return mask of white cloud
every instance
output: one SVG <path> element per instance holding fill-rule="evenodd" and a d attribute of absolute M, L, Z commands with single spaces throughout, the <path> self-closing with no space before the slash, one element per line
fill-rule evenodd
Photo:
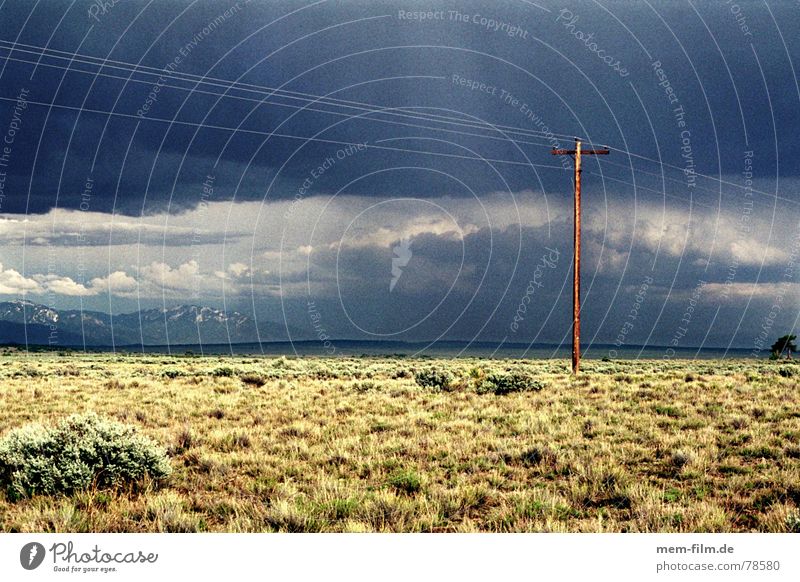
<path fill-rule="evenodd" d="M 770 212 L 763 216 L 749 215 L 747 222 L 743 222 L 741 209 L 730 210 L 695 207 L 690 216 L 688 209 L 672 208 L 639 202 L 635 208 L 628 204 L 618 203 L 609 204 L 607 213 L 584 209 L 584 227 L 586 235 L 619 252 L 645 252 L 673 257 L 683 257 L 693 264 L 700 265 L 707 261 L 723 265 L 772 266 L 785 265 L 789 257 L 790 237 L 797 234 L 799 212 L 788 210 L 774 220 Z"/>
<path fill-rule="evenodd" d="M 245 273 L 249 272 L 249 267 L 245 264 L 240 262 L 236 262 L 229 265 L 229 270 L 233 275 L 235 277 L 240 277 Z"/>
<path fill-rule="evenodd" d="M 220 228 L 220 224 L 209 224 L 207 215 L 193 212 L 189 219 L 164 215 L 146 216 L 140 219 L 103 213 L 63 209 L 52 209 L 47 214 L 30 216 L 6 215 L 0 218 L 0 236 L 7 245 L 26 245 L 41 246 L 54 245 L 64 247 L 118 246 L 135 244 L 159 246 L 190 246 L 194 244 L 217 244 L 223 241 L 234 242 L 249 233 L 241 228 Z"/>
<path fill-rule="evenodd" d="M 92 279 L 91 286 L 94 289 L 105 289 L 115 293 L 130 293 L 135 291 L 138 285 L 136 280 L 123 271 L 116 271 L 105 277 Z"/>
<path fill-rule="evenodd" d="M 355 247 L 376 247 L 383 248 L 388 247 L 402 239 L 411 239 L 425 234 L 429 234 L 438 237 L 459 240 L 470 234 L 478 233 L 479 227 L 473 224 L 458 225 L 451 220 L 434 218 L 420 220 L 418 217 L 416 221 L 408 221 L 399 227 L 380 227 L 362 234 L 349 238 L 343 239 L 342 243 L 346 246 Z M 334 248 L 337 243 L 331 243 Z"/>
<path fill-rule="evenodd" d="M 79 283 L 75 282 L 72 278 L 68 277 L 53 275 L 35 275 L 34 277 L 41 283 L 46 292 L 67 296 L 90 296 L 98 294 L 101 290 L 89 288 Z"/>
<path fill-rule="evenodd" d="M 34 279 L 25 277 L 17 271 L 13 269 L 4 269 L 2 264 L 0 264 L 0 294 L 16 295 L 19 294 L 34 293 L 38 294 L 43 292 L 42 286 Z"/>
<path fill-rule="evenodd" d="M 193 294 L 280 293 L 288 295 L 307 293 L 307 286 L 335 291 L 336 279 L 383 277 L 385 273 L 362 272 L 376 266 L 384 255 L 391 261 L 391 247 L 400 239 L 459 241 L 481 232 L 526 231 L 526 239 L 571 249 L 571 198 L 527 191 L 512 193 L 492 193 L 476 198 L 441 197 L 418 200 L 347 196 L 309 198 L 288 218 L 285 211 L 292 201 L 227 203 L 211 202 L 207 207 L 169 216 L 162 214 L 134 218 L 60 209 L 41 216 L 8 215 L 0 220 L 0 233 L 10 245 L 12 257 L 26 235 L 25 274 L 20 267 L 0 269 L 0 294 L 41 294 L 48 292 L 71 296 L 89 296 L 110 293 L 121 296 L 160 297 L 163 293 L 177 297 Z M 617 201 L 613 195 L 602 201 L 587 200 L 584 206 L 585 266 L 612 278 L 620 275 L 627 262 L 659 253 L 658 268 L 673 268 L 660 257 L 685 260 L 683 265 L 716 268 L 730 265 L 780 267 L 787 264 L 800 218 L 800 210 L 790 205 L 773 219 L 771 208 L 756 206 L 746 223 L 732 199 L 719 209 L 695 206 L 690 214 L 688 209 L 639 199 L 636 206 Z M 339 264 L 339 273 L 334 260 L 340 245 L 344 249 L 377 250 L 370 262 Z M 79 271 L 101 274 L 80 284 Z M 736 281 L 747 285 L 745 277 L 753 271 L 741 268 Z M 57 274 L 33 275 L 49 270 L 52 264 L 59 265 Z M 496 253 L 491 259 L 501 264 L 510 258 Z M 446 271 L 446 256 L 434 268 Z M 87 241 L 83 247 L 76 244 L 81 233 Z M 415 264 L 422 265 L 423 254 L 415 254 Z M 463 273 L 469 273 L 471 259 L 467 257 Z"/>
<path fill-rule="evenodd" d="M 800 283 L 789 281 L 783 282 L 770 282 L 754 283 L 750 282 L 714 283 L 707 283 L 704 287 L 704 291 L 718 300 L 729 300 L 737 302 L 751 298 L 755 300 L 767 300 L 779 303 L 785 303 L 790 297 L 793 303 L 800 294 Z"/>
<path fill-rule="evenodd" d="M 216 271 L 214 274 L 216 278 L 223 281 L 226 294 L 236 294 L 256 292 L 273 293 L 282 291 L 280 286 L 278 277 L 269 270 L 265 269 L 252 268 L 248 265 L 240 262 L 235 262 L 230 264 L 226 271 Z M 284 276 L 289 274 L 284 270 Z"/>
<path fill-rule="evenodd" d="M 97 277 L 92 279 L 88 286 L 77 282 L 70 277 L 51 274 L 45 275 L 41 274 L 33 275 L 33 279 L 39 284 L 41 289 L 40 293 L 52 293 L 58 295 L 80 297 L 93 296 L 109 292 L 122 295 L 133 292 L 137 286 L 136 280 L 122 271 L 116 271 L 105 277 Z"/>
<path fill-rule="evenodd" d="M 140 268 L 139 273 L 141 282 L 150 284 L 159 289 L 178 291 L 189 291 L 195 289 L 200 272 L 199 263 L 195 260 L 191 260 L 174 268 L 163 262 L 153 262 L 149 265 Z"/>

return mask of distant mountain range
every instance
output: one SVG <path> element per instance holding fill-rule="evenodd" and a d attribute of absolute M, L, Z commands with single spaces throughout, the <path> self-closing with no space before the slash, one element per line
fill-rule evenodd
<path fill-rule="evenodd" d="M 279 354 L 298 353 L 319 355 L 402 354 L 422 354 L 443 356 L 517 357 L 534 358 L 569 357 L 569 345 L 540 343 L 534 344 L 466 340 L 410 341 L 377 341 L 339 338 L 331 341 L 334 351 L 309 332 L 289 326 L 290 342 L 284 323 L 258 320 L 258 334 L 253 317 L 241 313 L 194 305 L 150 309 L 115 315 L 97 311 L 59 310 L 29 301 L 0 302 L 0 343 L 57 348 L 88 348 L 104 350 L 133 347 L 157 353 L 169 351 L 168 346 L 188 350 L 201 345 L 203 353 Z M 619 348 L 609 344 L 594 343 L 584 349 L 587 358 L 608 357 L 611 351 L 619 353 L 614 358 L 662 358 L 666 347 L 629 345 Z M 676 350 L 683 358 L 751 357 L 750 348 L 699 348 L 689 346 Z"/>
<path fill-rule="evenodd" d="M 0 343 L 52 345 L 58 346 L 165 345 L 244 343 L 253 342 L 287 340 L 284 324 L 258 321 L 258 334 L 253 317 L 236 312 L 228 312 L 209 307 L 185 305 L 162 309 L 148 309 L 130 313 L 115 315 L 96 311 L 58 310 L 29 301 L 0 302 Z M 295 338 L 298 330 L 291 330 Z"/>

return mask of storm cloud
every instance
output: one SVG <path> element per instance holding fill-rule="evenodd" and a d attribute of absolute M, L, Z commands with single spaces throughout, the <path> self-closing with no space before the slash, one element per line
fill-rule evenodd
<path fill-rule="evenodd" d="M 57 306 L 124 311 L 147 305 L 190 303 L 220 305 L 275 319 L 314 338 L 308 306 L 311 302 L 331 336 L 429 340 L 438 338 L 560 342 L 569 331 L 572 245 L 572 161 L 549 150 L 569 146 L 574 135 L 612 152 L 584 160 L 584 332 L 591 342 L 614 342 L 647 282 L 635 324 L 624 334 L 629 342 L 668 344 L 690 301 L 698 305 L 680 342 L 685 345 L 749 346 L 778 301 L 781 325 L 790 331 L 798 318 L 799 161 L 789 153 L 798 146 L 800 91 L 794 74 L 799 48 L 791 29 L 797 7 L 740 2 L 738 15 L 725 3 L 703 5 L 612 3 L 448 2 L 221 2 L 115 3 L 10 0 L 0 7 L 0 261 L 0 296 L 28 298 Z"/>

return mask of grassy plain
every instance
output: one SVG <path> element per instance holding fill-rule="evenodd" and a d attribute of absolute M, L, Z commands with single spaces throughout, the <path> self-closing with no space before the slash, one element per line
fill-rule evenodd
<path fill-rule="evenodd" d="M 655 532 L 800 531 L 800 364 L 762 361 L 586 361 L 581 377 L 571 378 L 565 362 L 479 359 L 182 357 L 156 355 L 21 353 L 0 353 L 0 434 L 30 422 L 53 422 L 72 413 L 90 411 L 132 424 L 167 447 L 174 473 L 165 484 L 139 492 L 89 491 L 61 497 L 36 497 L 12 503 L 0 491 L 0 531 L 49 532 L 339 531 L 446 532 L 464 531 Z M 477 393 L 475 380 L 490 372 L 519 372 L 538 380 L 542 390 L 499 395 Z M 448 372 L 458 380 L 450 391 L 419 387 L 413 373 L 426 369 Z"/>

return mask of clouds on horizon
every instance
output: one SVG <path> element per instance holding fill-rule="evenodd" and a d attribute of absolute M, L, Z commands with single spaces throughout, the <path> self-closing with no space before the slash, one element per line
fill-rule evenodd
<path fill-rule="evenodd" d="M 531 279 L 538 255 L 549 247 L 561 255 L 532 309 L 544 315 L 568 299 L 571 247 L 571 206 L 531 190 L 467 200 L 445 196 L 435 199 L 366 199 L 352 196 L 314 197 L 294 203 L 216 202 L 178 216 L 155 215 L 119 229 L 125 239 L 137 244 L 102 245 L 89 236 L 85 245 L 78 244 L 73 211 L 55 211 L 43 216 L 6 217 L 10 256 L 26 254 L 26 271 L 8 263 L 0 269 L 0 294 L 57 301 L 67 298 L 97 299 L 107 306 L 112 297 L 123 300 L 216 303 L 224 296 L 230 301 L 249 299 L 295 305 L 287 314 L 292 325 L 304 319 L 295 306 L 309 299 L 329 303 L 328 316 L 343 337 L 355 328 L 390 334 L 402 327 L 387 313 L 400 312 L 415 322 L 434 312 L 443 329 L 466 313 L 480 324 L 514 307 Z M 647 200 L 621 204 L 612 197 L 601 207 L 587 207 L 584 218 L 584 306 L 598 314 L 619 312 L 645 277 L 652 277 L 649 298 L 680 310 L 699 281 L 705 281 L 703 301 L 707 307 L 730 308 L 748 302 L 763 309 L 778 296 L 787 298 L 787 306 L 800 296 L 800 273 L 794 274 L 793 263 L 800 260 L 800 211 L 779 213 L 773 220 L 770 207 L 758 203 L 743 222 L 742 206 L 717 209 L 696 205 L 691 215 Z M 209 216 L 225 216 L 232 233 L 215 229 L 209 237 L 185 238 L 184 232 L 200 233 Z M 85 231 L 108 236 L 112 215 L 86 214 Z M 394 287 L 390 287 L 397 246 L 405 239 L 411 254 Z M 58 243 L 24 246 L 14 227 L 30 233 L 51 234 Z M 75 274 L 76 256 L 80 256 L 83 273 Z M 614 315 L 606 333 L 613 331 Z"/>

